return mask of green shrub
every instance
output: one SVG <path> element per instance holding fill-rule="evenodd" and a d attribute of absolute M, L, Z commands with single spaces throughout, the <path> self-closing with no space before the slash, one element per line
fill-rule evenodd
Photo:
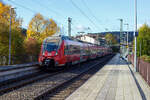
<path fill-rule="evenodd" d="M 142 58 L 142 59 L 147 62 L 150 62 L 150 56 L 144 55 L 140 57 Z"/>

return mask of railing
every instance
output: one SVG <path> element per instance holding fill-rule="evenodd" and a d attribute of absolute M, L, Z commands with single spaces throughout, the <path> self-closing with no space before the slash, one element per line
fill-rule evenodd
<path fill-rule="evenodd" d="M 11 65 L 18 64 L 28 63 L 33 62 L 37 62 L 38 60 L 38 56 L 36 55 L 14 55 L 16 56 L 11 56 Z M 0 65 L 4 65 L 2 66 L 7 65 L 8 65 L 8 56 L 4 55 L 0 55 Z"/>
<path fill-rule="evenodd" d="M 150 63 L 146 62 L 142 59 L 138 58 L 138 66 L 137 67 L 139 72 L 144 79 L 149 85 L 150 87 Z M 130 61 L 134 67 L 133 63 L 134 65 L 134 56 L 133 55 L 129 55 L 128 57 L 128 61 Z"/>

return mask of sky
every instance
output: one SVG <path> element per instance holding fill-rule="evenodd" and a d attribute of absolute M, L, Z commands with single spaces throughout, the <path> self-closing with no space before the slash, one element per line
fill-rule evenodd
<path fill-rule="evenodd" d="M 3 0 L 4 3 L 7 4 L 11 5 L 16 8 L 17 16 L 23 18 L 23 28 L 27 28 L 29 23 L 36 13 L 41 13 L 46 19 L 50 18 L 54 19 L 57 23 L 62 29 L 62 32 L 66 35 L 67 35 L 68 25 L 68 17 L 72 17 L 72 35 L 76 35 L 79 34 L 78 32 L 84 31 L 85 33 L 92 32 L 92 33 L 108 31 L 119 31 L 120 29 L 120 21 L 117 19 L 123 19 L 123 23 L 126 24 L 127 22 L 129 25 L 129 30 L 132 31 L 134 30 L 135 17 L 134 8 L 134 0 Z M 138 14 L 138 27 L 142 26 L 142 24 L 146 23 L 150 25 L 150 12 L 149 14 L 150 9 L 149 4 L 150 4 L 150 0 L 137 0 L 138 4 L 137 2 L 138 8 L 137 7 Z M 124 25 L 122 30 L 126 31 L 128 26 Z"/>

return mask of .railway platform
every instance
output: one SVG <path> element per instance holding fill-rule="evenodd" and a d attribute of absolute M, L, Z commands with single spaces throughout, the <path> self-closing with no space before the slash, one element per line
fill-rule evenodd
<path fill-rule="evenodd" d="M 101 69 L 93 76 L 86 82 L 68 97 L 66 100 L 150 100 L 150 88 L 141 76 L 136 72 L 134 72 L 132 66 L 127 64 L 127 62 L 121 59 L 119 54 L 118 54 L 115 56 Z"/>

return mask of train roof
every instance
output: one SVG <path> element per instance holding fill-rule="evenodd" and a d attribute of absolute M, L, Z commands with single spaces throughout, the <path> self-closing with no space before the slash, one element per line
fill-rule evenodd
<path fill-rule="evenodd" d="M 78 39 L 71 37 L 60 35 L 58 36 L 53 36 L 45 38 L 43 42 L 46 42 L 50 39 L 58 39 L 67 40 L 74 41 L 78 42 L 83 43 L 94 45 L 98 45 L 97 44 L 93 44 L 88 42 L 82 41 Z"/>
<path fill-rule="evenodd" d="M 62 38 L 58 36 L 53 36 L 45 38 L 43 42 L 46 43 L 44 42 L 48 42 L 48 40 L 55 39 L 57 40 Z"/>
<path fill-rule="evenodd" d="M 82 41 L 78 39 L 71 37 L 66 36 L 62 36 L 62 39 L 65 40 L 70 40 L 83 43 L 92 44 L 92 43 Z"/>

